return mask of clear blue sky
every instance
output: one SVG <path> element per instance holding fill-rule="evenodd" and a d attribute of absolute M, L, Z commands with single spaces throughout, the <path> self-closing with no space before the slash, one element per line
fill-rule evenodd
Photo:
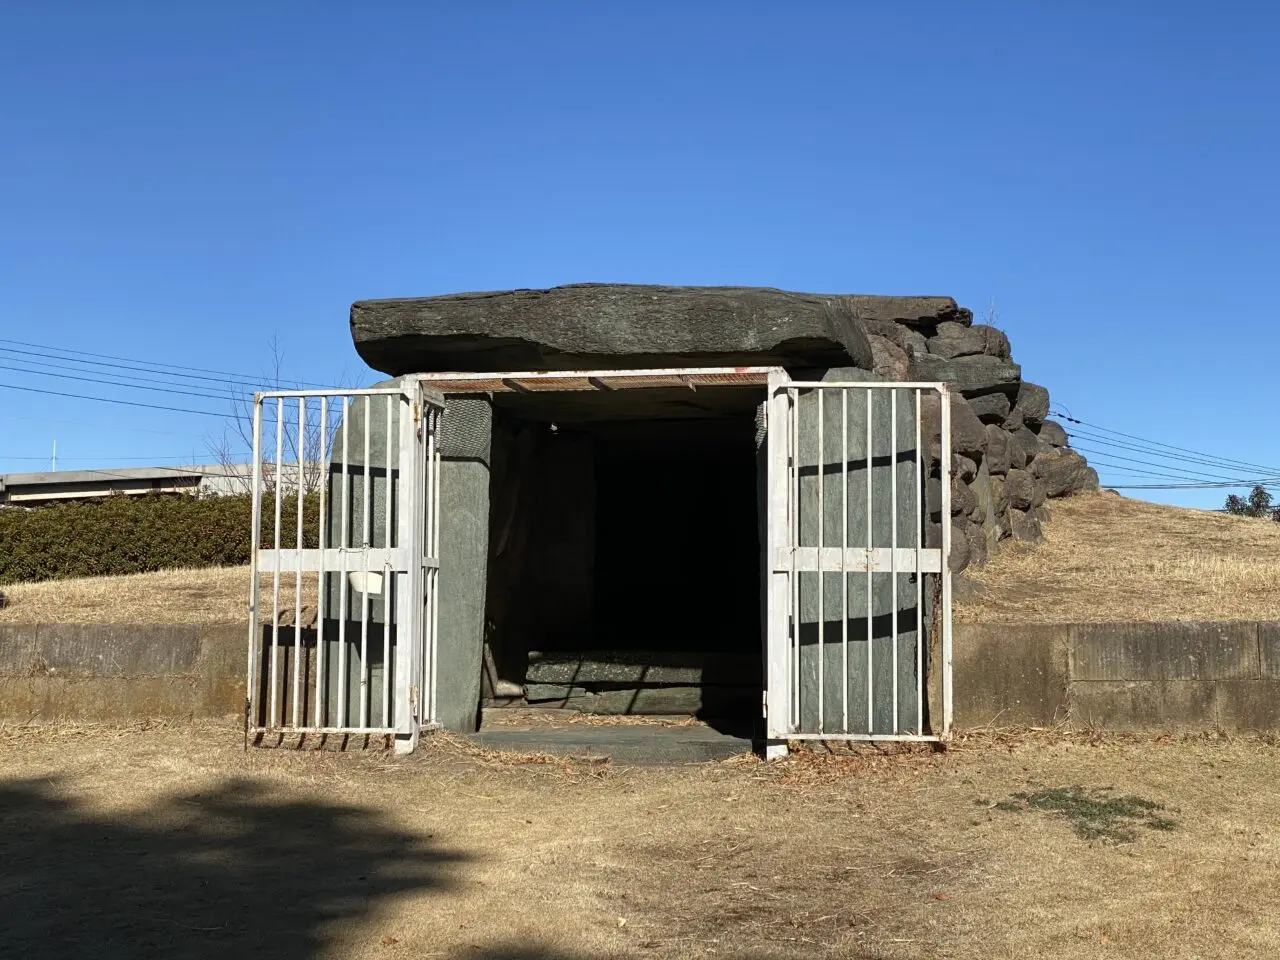
<path fill-rule="evenodd" d="M 1275 422 L 1275 288 L 1280 257 L 1280 11 L 1270 3 L 596 3 L 12 2 L 0 14 L 0 337 L 159 362 L 259 374 L 271 364 L 270 337 L 279 334 L 289 375 L 309 382 L 371 377 L 350 347 L 346 310 L 353 299 L 594 281 L 764 285 L 829 292 L 950 294 L 982 315 L 993 301 L 1026 374 L 1078 417 L 1120 431 L 1237 460 L 1280 465 Z M 217 419 L 0 390 L 0 471 L 39 469 L 56 438 L 62 467 L 207 456 L 204 437 L 219 430 Z M 139 393 L 0 369 L 0 382 L 224 411 L 222 401 Z M 1150 494 L 1172 502 L 1217 505 L 1222 491 Z"/>

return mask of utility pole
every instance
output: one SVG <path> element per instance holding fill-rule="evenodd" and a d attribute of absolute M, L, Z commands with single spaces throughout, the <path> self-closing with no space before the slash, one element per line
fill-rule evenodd
<path fill-rule="evenodd" d="M 51 462 L 51 471 L 56 472 L 57 470 L 57 442 L 54 438 Z"/>

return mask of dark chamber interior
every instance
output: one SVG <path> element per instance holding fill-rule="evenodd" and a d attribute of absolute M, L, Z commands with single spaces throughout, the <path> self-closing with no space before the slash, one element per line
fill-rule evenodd
<path fill-rule="evenodd" d="M 761 587 L 755 413 L 763 392 L 758 389 L 717 388 L 694 391 L 642 390 L 579 394 L 504 395 L 497 399 L 492 463 L 485 692 L 488 702 L 576 708 L 594 713 L 691 714 L 738 733 L 754 733 L 760 710 L 762 682 Z"/>

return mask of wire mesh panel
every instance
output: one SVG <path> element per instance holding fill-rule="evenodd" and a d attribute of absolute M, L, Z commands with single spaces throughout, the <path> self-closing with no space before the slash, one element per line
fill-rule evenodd
<path fill-rule="evenodd" d="M 436 439 L 444 403 L 413 380 L 400 386 L 367 390 L 270 392 L 256 395 L 254 408 L 253 541 L 246 732 L 268 733 L 397 735 L 397 747 L 411 749 L 420 730 L 434 721 L 435 595 L 439 548 L 439 456 Z"/>
<path fill-rule="evenodd" d="M 769 739 L 935 740 L 950 733 L 950 578 L 944 560 L 950 549 L 950 398 L 946 384 L 914 383 L 793 382 L 780 372 L 771 378 L 768 417 L 768 687 L 766 699 Z"/>

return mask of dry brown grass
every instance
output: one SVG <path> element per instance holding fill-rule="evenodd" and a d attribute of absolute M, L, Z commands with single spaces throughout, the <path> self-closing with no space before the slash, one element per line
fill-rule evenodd
<path fill-rule="evenodd" d="M 1032 547 L 1006 542 L 988 565 L 969 574 L 985 591 L 978 601 L 956 604 L 957 622 L 1086 622 L 1126 620 L 1241 620 L 1280 619 L 1280 523 L 1158 505 L 1099 492 L 1053 502 L 1044 544 Z M 247 615 L 248 567 L 159 572 L 155 573 L 14 585 L 3 590 L 11 603 L 0 611 L 0 622 L 206 623 L 243 621 Z M 282 577 L 281 593 L 286 622 L 292 617 L 293 583 L 288 575 Z M 315 588 L 313 578 L 304 585 L 304 605 L 314 612 Z"/>
<path fill-rule="evenodd" d="M 9 604 L 0 609 L 0 622 L 83 623 L 158 623 L 189 624 L 242 622 L 248 618 L 249 567 L 240 567 L 173 570 L 122 576 L 98 577 L 12 585 L 2 588 Z M 293 575 L 281 576 L 281 603 L 284 621 L 291 622 L 295 596 Z M 304 577 L 303 605 L 314 612 L 316 595 L 315 576 Z M 264 597 L 269 605 L 271 577 L 263 577 Z"/>
<path fill-rule="evenodd" d="M 592 958 L 613 957 L 1125 958 L 1274 956 L 1280 948 L 1280 792 L 1280 749 L 1263 741 L 1222 739 L 972 738 L 945 752 L 861 749 L 839 756 L 805 754 L 775 765 L 750 761 L 671 769 L 608 769 L 558 762 L 517 764 L 444 738 L 407 761 L 385 755 L 239 749 L 239 730 L 229 723 L 128 729 L 33 728 L 0 734 L 0 862 L 9 881 L 0 952 L 11 956 L 64 955 L 78 943 L 104 958 L 136 956 L 139 944 L 165 956 Z M 1081 839 L 1062 815 L 1008 805 L 1015 793 L 1076 786 L 1164 804 L 1173 830 L 1138 829 L 1131 844 Z"/>
<path fill-rule="evenodd" d="M 1247 620 L 1280 619 L 1280 523 L 1159 505 L 1103 493 L 1076 496 L 1051 503 L 1052 521 L 1045 525 L 1046 543 L 1035 546 L 1005 544 L 987 566 L 970 574 L 984 591 L 976 602 L 957 604 L 955 615 L 958 622 L 1085 622 L 1173 620 Z"/>

